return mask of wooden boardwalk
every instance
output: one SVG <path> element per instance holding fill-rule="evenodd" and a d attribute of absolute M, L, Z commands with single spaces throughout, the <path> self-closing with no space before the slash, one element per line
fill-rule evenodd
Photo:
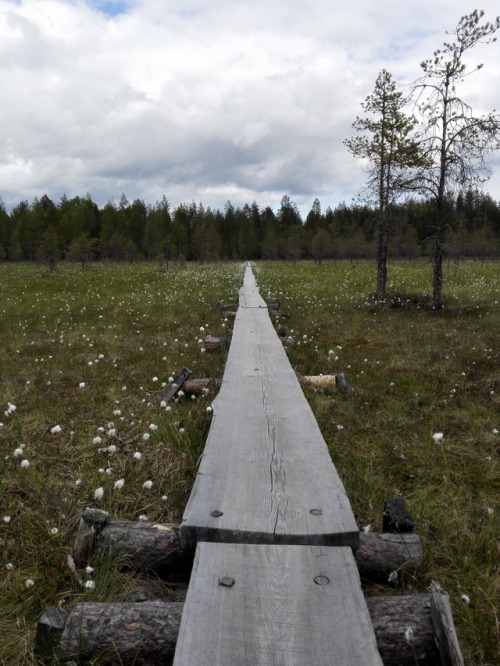
<path fill-rule="evenodd" d="M 174 666 L 216 665 L 303 666 L 381 664 L 352 549 L 359 545 L 359 533 L 348 499 L 311 410 L 271 322 L 266 305 L 259 294 L 250 265 L 246 272 L 222 385 L 214 404 L 214 415 L 201 464 L 180 528 L 183 546 L 197 545 L 195 564 L 183 613 Z"/>
<path fill-rule="evenodd" d="M 319 544 L 358 546 L 359 534 L 344 487 L 335 469 L 317 423 L 270 319 L 265 303 L 259 295 L 251 268 L 247 268 L 234 327 L 233 336 L 220 391 L 213 405 L 213 419 L 197 478 L 184 515 L 181 531 L 182 545 L 191 545 L 201 540 L 250 543 Z"/>

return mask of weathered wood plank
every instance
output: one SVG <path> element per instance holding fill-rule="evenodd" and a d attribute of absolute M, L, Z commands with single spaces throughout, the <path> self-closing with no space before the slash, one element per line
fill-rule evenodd
<path fill-rule="evenodd" d="M 248 264 L 244 275 L 243 285 L 239 291 L 239 304 L 238 311 L 242 308 L 260 308 L 267 309 L 267 304 L 261 296 L 252 270 L 250 264 Z"/>
<path fill-rule="evenodd" d="M 463 666 L 464 663 L 455 629 L 448 595 L 444 589 L 436 582 L 432 581 L 430 587 L 432 597 L 431 604 L 431 609 L 436 637 L 442 664 L 444 666 Z"/>
<path fill-rule="evenodd" d="M 231 542 L 347 545 L 358 548 L 359 534 L 344 487 L 336 471 L 314 416 L 265 309 L 257 304 L 261 301 L 251 270 L 247 269 L 221 389 L 213 404 L 212 422 L 196 481 L 185 511 L 181 528 L 181 540 L 184 546 L 193 544 L 200 539 Z"/>
<path fill-rule="evenodd" d="M 369 665 L 382 664 L 368 610 L 361 591 L 359 578 L 351 549 L 346 547 L 333 548 L 323 547 L 238 544 L 198 543 L 192 577 L 182 618 L 174 662 L 175 666 L 215 665 L 220 666 L 294 666 Z"/>

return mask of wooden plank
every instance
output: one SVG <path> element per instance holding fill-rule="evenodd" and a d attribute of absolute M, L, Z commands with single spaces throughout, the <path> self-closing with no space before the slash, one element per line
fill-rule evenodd
<path fill-rule="evenodd" d="M 358 548 L 359 532 L 343 485 L 336 471 L 316 421 L 266 310 L 258 305 L 259 299 L 252 272 L 247 269 L 244 286 L 239 297 L 246 305 L 239 308 L 220 392 L 214 402 L 212 422 L 196 480 L 184 514 L 181 532 L 183 546 L 193 545 L 199 540 L 213 540 L 230 542 L 347 545 Z"/>
<path fill-rule="evenodd" d="M 436 582 L 432 581 L 430 587 L 432 598 L 431 605 L 431 609 L 435 632 L 441 660 L 442 666 L 463 666 L 464 663 L 455 629 L 451 608 L 448 595 L 444 589 Z"/>
<path fill-rule="evenodd" d="M 239 303 L 238 312 L 243 308 L 262 308 L 267 309 L 267 304 L 261 296 L 250 264 L 248 264 L 245 271 L 243 285 L 239 291 Z"/>
<path fill-rule="evenodd" d="M 307 664 L 318 666 L 382 665 L 372 624 L 362 592 L 352 550 L 346 547 L 332 548 L 326 547 L 199 543 L 178 637 L 174 666 L 253 666 L 303 666 Z"/>
<path fill-rule="evenodd" d="M 161 402 L 165 402 L 167 405 L 175 396 L 182 387 L 186 380 L 192 375 L 192 371 L 187 368 L 183 368 L 181 371 L 176 374 L 173 378 L 173 382 L 168 385 L 161 394 L 157 401 Z"/>

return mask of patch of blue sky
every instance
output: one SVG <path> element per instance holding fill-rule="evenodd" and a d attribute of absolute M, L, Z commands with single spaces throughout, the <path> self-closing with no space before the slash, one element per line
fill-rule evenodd
<path fill-rule="evenodd" d="M 127 11 L 134 2 L 131 0 L 87 0 L 89 5 L 97 10 L 110 16 L 115 16 L 123 14 L 127 12 Z"/>

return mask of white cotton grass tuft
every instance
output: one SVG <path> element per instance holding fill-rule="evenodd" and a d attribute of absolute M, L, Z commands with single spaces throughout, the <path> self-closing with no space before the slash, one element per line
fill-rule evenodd
<path fill-rule="evenodd" d="M 13 453 L 13 456 L 17 458 L 23 456 L 23 448 L 19 447 L 15 449 Z"/>
<path fill-rule="evenodd" d="M 123 488 L 125 482 L 123 478 L 122 479 L 118 479 L 114 484 L 114 489 L 119 489 Z"/>
<path fill-rule="evenodd" d="M 471 600 L 469 596 L 466 594 L 462 594 L 460 598 L 460 599 L 465 605 L 469 605 L 471 604 Z"/>
<path fill-rule="evenodd" d="M 143 484 L 143 488 L 146 489 L 151 489 L 153 485 L 153 481 L 151 480 L 146 480 Z"/>
<path fill-rule="evenodd" d="M 3 411 L 5 416 L 9 416 L 17 409 L 16 405 L 10 402 L 8 402 L 7 405 L 8 405 L 7 410 Z"/>
<path fill-rule="evenodd" d="M 137 451 L 133 454 L 133 458 L 136 460 L 141 460 L 142 456 L 142 453 L 138 451 Z"/>
<path fill-rule="evenodd" d="M 34 581 L 31 579 L 27 579 L 25 582 L 25 584 L 26 588 L 30 589 L 31 588 L 35 585 Z"/>
<path fill-rule="evenodd" d="M 102 498 L 104 494 L 104 489 L 103 487 L 99 487 L 95 490 L 94 494 L 94 498 L 97 500 L 103 499 Z"/>
<path fill-rule="evenodd" d="M 95 445 L 100 445 L 102 442 L 102 438 L 99 436 L 97 436 L 93 438 L 92 443 Z"/>
<path fill-rule="evenodd" d="M 437 432 L 432 435 L 432 438 L 435 443 L 439 443 L 443 441 L 444 437 L 444 434 L 441 432 Z"/>
<path fill-rule="evenodd" d="M 414 639 L 414 632 L 412 627 L 408 626 L 405 631 L 404 635 L 406 643 L 412 644 Z"/>
<path fill-rule="evenodd" d="M 22 467 L 20 468 L 27 469 L 30 465 L 30 464 L 29 460 L 25 459 L 23 461 L 22 459 L 20 466 Z"/>
<path fill-rule="evenodd" d="M 85 589 L 91 591 L 95 589 L 95 583 L 93 580 L 89 580 L 85 582 Z"/>
<path fill-rule="evenodd" d="M 49 429 L 52 434 L 57 434 L 61 432 L 62 431 L 62 427 L 59 425 L 55 425 Z"/>

